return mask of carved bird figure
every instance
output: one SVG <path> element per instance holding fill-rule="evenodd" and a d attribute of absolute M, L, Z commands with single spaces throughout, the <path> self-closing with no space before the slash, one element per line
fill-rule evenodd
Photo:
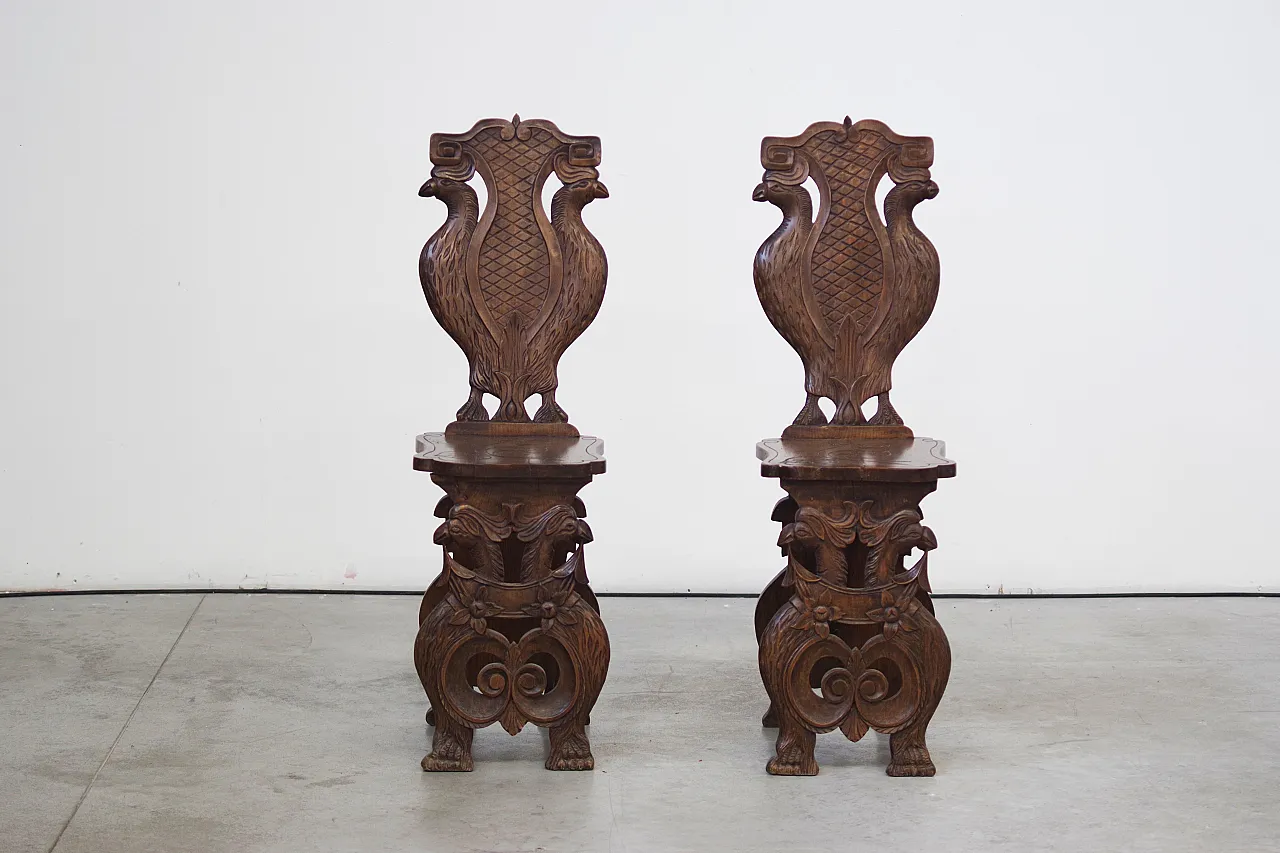
<path fill-rule="evenodd" d="M 890 403 L 892 365 L 902 350 L 919 332 L 931 314 L 937 299 L 940 277 L 939 259 L 935 248 L 914 223 L 913 210 L 921 201 L 937 197 L 938 185 L 930 180 L 913 180 L 898 184 L 887 195 L 884 204 L 886 226 L 894 264 L 895 278 L 892 284 L 892 307 L 880 328 L 865 349 L 866 378 L 863 386 L 863 399 L 878 397 L 878 411 L 869 423 L 876 425 L 898 425 L 904 422 Z"/>
<path fill-rule="evenodd" d="M 829 350 L 810 316 L 804 301 L 804 277 L 807 264 L 807 246 L 813 226 L 811 197 L 804 187 L 767 180 L 756 187 L 752 197 L 755 202 L 771 202 L 782 211 L 783 218 L 777 229 L 765 240 L 756 253 L 753 272 L 758 297 L 770 322 L 800 356 L 805 366 L 806 402 L 793 422 L 798 425 L 820 425 L 828 422 L 818 404 L 825 376 L 824 364 L 829 358 Z"/>
<path fill-rule="evenodd" d="M 479 216 L 477 194 L 467 183 L 443 177 L 433 177 L 424 183 L 419 191 L 419 196 L 439 198 L 447 207 L 446 220 L 425 244 L 420 256 L 420 279 L 425 297 L 435 318 L 466 355 L 469 365 L 470 396 L 457 415 L 458 421 L 486 421 L 488 416 L 483 404 L 483 388 L 494 388 L 492 378 L 478 374 L 478 363 L 492 364 L 495 359 L 484 355 L 495 347 L 492 339 L 470 295 L 466 273 L 466 253 Z"/>
<path fill-rule="evenodd" d="M 542 403 L 533 420 L 538 423 L 566 423 L 567 415 L 554 399 L 557 386 L 556 366 L 561 355 L 585 330 L 595 318 L 603 302 L 607 277 L 607 262 L 603 249 L 582 221 L 582 209 L 596 199 L 610 197 L 607 188 L 599 180 L 588 178 L 564 185 L 553 195 L 550 220 L 559 245 L 562 261 L 561 289 L 557 301 L 540 334 L 533 340 L 529 360 L 531 376 L 530 390 L 541 395 Z"/>

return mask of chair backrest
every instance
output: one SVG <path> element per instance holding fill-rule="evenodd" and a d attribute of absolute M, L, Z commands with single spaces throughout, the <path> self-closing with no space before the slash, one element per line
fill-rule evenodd
<path fill-rule="evenodd" d="M 608 194 L 598 179 L 600 144 L 598 137 L 565 135 L 550 120 L 521 121 L 518 115 L 511 120 L 484 119 L 462 134 L 432 134 L 430 144 L 432 175 L 419 194 L 439 197 L 449 207 L 446 221 L 424 246 L 420 267 L 423 288 L 435 317 L 468 356 L 473 403 L 459 412 L 459 421 L 531 425 L 525 432 L 539 432 L 538 425 L 566 425 L 567 417 L 554 401 L 559 357 L 593 320 L 603 298 L 607 274 L 605 253 L 580 219 L 583 206 Z M 544 185 L 553 172 L 563 185 L 555 192 L 549 217 L 542 203 Z M 484 182 L 488 201 L 480 212 L 474 188 L 468 184 L 477 172 Z M 543 404 L 532 421 L 524 404 L 534 394 L 542 395 Z M 481 393 L 499 398 L 492 418 L 478 402 Z"/>
<path fill-rule="evenodd" d="M 806 403 L 794 423 L 810 436 L 835 435 L 910 434 L 888 401 L 892 364 L 901 350 L 928 320 L 938 291 L 938 259 L 932 245 L 915 226 L 911 212 L 920 201 L 938 194 L 929 172 L 933 159 L 933 143 L 929 137 L 904 137 L 875 120 L 852 122 L 847 116 L 843 122 L 817 122 L 795 137 L 765 137 L 760 152 L 765 174 L 753 197 L 773 203 L 783 210 L 783 222 L 758 250 L 755 266 L 756 288 L 769 319 L 800 355 L 806 371 Z M 887 173 L 894 183 L 880 211 L 876 198 L 877 187 Z M 817 403 L 825 396 L 837 407 L 830 426 Z M 879 397 L 879 411 L 868 421 L 860 406 L 872 397 Z M 818 192 L 816 216 L 812 197 L 803 185 L 810 178 Z M 813 429 L 827 426 L 869 428 L 864 430 Z"/>

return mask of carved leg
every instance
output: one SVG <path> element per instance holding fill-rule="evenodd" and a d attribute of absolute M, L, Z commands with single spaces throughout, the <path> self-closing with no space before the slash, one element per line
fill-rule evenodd
<path fill-rule="evenodd" d="M 927 722 L 890 735 L 891 762 L 886 769 L 887 775 L 894 777 L 933 777 L 937 771 L 931 760 L 925 741 Z"/>
<path fill-rule="evenodd" d="M 816 741 L 815 733 L 805 728 L 789 713 L 784 710 L 777 714 L 780 725 L 776 746 L 776 756 L 768 762 L 766 769 L 769 774 L 787 776 L 809 776 L 818 775 L 819 769 L 813 753 Z"/>
<path fill-rule="evenodd" d="M 436 712 L 437 723 L 433 740 L 432 752 L 421 761 L 422 770 L 431 772 L 452 771 L 473 771 L 472 746 L 473 730 L 452 719 L 449 715 L 443 712 Z"/>
<path fill-rule="evenodd" d="M 489 416 L 483 404 L 483 391 L 473 386 L 467 401 L 456 413 L 457 421 L 489 421 Z"/>
<path fill-rule="evenodd" d="M 877 396 L 877 411 L 869 423 L 876 426 L 903 425 L 903 421 L 890 402 L 889 391 Z"/>
<path fill-rule="evenodd" d="M 933 777 L 936 771 L 926 744 L 926 729 L 939 704 L 949 678 L 951 659 L 949 645 L 943 629 L 927 610 L 921 608 L 917 612 L 921 627 L 917 633 L 921 648 L 921 658 L 924 664 L 920 710 L 907 726 L 890 737 L 891 760 L 886 770 L 887 776 L 899 776 Z"/>
<path fill-rule="evenodd" d="M 570 770 L 577 771 L 594 769 L 594 759 L 591 752 L 589 740 L 582 723 L 576 721 L 553 727 L 548 729 L 550 740 L 550 753 L 544 766 L 549 770 Z"/>
<path fill-rule="evenodd" d="M 541 395 L 542 402 L 534 417 L 534 423 L 567 423 L 568 419 L 567 414 L 555 401 L 555 393 L 554 389 Z"/>
<path fill-rule="evenodd" d="M 806 402 L 792 423 L 796 425 L 823 425 L 827 423 L 827 419 L 819 405 L 820 396 L 809 392 L 806 396 Z"/>

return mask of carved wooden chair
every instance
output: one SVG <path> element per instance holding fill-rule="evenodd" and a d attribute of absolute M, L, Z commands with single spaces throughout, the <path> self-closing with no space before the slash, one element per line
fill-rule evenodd
<path fill-rule="evenodd" d="M 925 730 L 947 686 L 951 652 L 930 597 L 927 557 L 937 542 L 923 522 L 919 502 L 956 469 L 938 440 L 915 437 L 889 401 L 893 361 L 929 318 L 939 289 L 937 252 L 912 221 L 913 208 L 938 194 L 929 172 L 934 152 L 931 138 L 899 136 L 879 121 L 842 122 L 819 122 L 795 137 L 766 137 L 761 145 L 764 177 L 752 197 L 781 207 L 784 220 L 756 253 L 754 273 L 757 292 L 768 319 L 801 357 L 805 373 L 805 400 L 791 427 L 756 446 L 763 476 L 778 478 L 787 494 L 774 509 L 786 565 L 761 596 L 755 613 L 760 670 L 771 704 L 762 722 L 779 728 L 775 755 L 766 768 L 773 775 L 815 775 L 815 734 L 838 729 L 855 742 L 871 729 L 890 734 L 890 776 L 932 776 L 935 772 L 925 741 Z M 894 184 L 878 211 L 875 192 L 886 172 Z M 818 207 L 803 184 L 810 178 L 817 187 Z M 830 422 L 819 404 L 823 397 L 835 407 Z M 868 419 L 862 405 L 876 397 L 876 412 Z"/>
<path fill-rule="evenodd" d="M 602 442 L 573 428 L 556 399 L 558 358 L 596 317 L 606 288 L 605 253 L 581 220 L 584 206 L 609 194 L 598 178 L 600 139 L 565 135 L 550 121 L 482 120 L 464 134 L 432 134 L 429 153 L 434 167 L 419 195 L 439 198 L 447 207 L 446 221 L 424 246 L 420 261 L 421 284 L 434 317 L 467 356 L 470 395 L 444 432 L 419 435 L 413 463 L 446 492 L 434 514 L 444 520 L 434 535 L 444 552 L 444 568 L 423 597 L 414 654 L 417 671 L 431 704 L 427 719 L 435 727 L 432 750 L 421 763 L 427 771 L 471 771 L 473 730 L 498 722 L 512 736 L 530 722 L 550 730 L 549 770 L 589 770 L 595 765 L 585 728 L 606 676 L 610 644 L 586 575 L 583 547 L 592 537 L 578 491 L 605 470 Z M 549 218 L 540 199 L 552 172 L 564 184 L 554 192 Z M 471 180 L 477 171 L 487 190 L 487 203 L 481 212 Z M 497 399 L 492 416 L 484 405 L 485 394 Z M 527 403 L 536 395 L 541 402 L 531 418 Z"/>

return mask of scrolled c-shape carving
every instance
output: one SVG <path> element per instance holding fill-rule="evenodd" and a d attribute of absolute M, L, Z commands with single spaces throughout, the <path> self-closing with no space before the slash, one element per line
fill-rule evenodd
<path fill-rule="evenodd" d="M 785 668 L 789 682 L 785 694 L 793 705 L 795 713 L 806 726 L 817 732 L 831 731 L 839 725 L 854 707 L 855 682 L 863 669 L 861 653 L 852 649 L 838 637 L 831 635 L 821 639 L 815 638 L 801 646 L 788 661 Z M 814 693 L 810 686 L 817 666 L 827 660 L 835 660 L 837 665 L 826 668 L 819 679 L 821 693 Z"/>
<path fill-rule="evenodd" d="M 917 714 L 923 699 L 923 685 L 920 667 L 915 655 L 905 646 L 877 636 L 866 642 L 860 649 L 862 662 L 865 668 L 858 679 L 854 693 L 854 706 L 859 717 L 872 727 L 883 733 L 893 733 L 908 725 Z M 885 669 L 896 670 L 897 679 L 891 679 Z M 891 692 L 891 686 L 896 682 L 897 689 Z"/>
<path fill-rule="evenodd" d="M 479 728 L 497 721 L 513 735 L 528 721 L 544 727 L 566 716 L 580 698 L 578 666 L 566 644 L 552 632 L 534 628 L 514 644 L 493 630 L 481 635 L 463 635 L 444 653 L 442 685 L 445 710 L 468 726 Z M 536 661 L 535 656 L 553 666 L 554 680 L 543 664 Z M 467 677 L 469 671 L 476 671 L 474 680 Z"/>
<path fill-rule="evenodd" d="M 431 158 L 434 165 L 431 171 L 432 178 L 444 178 L 460 182 L 467 182 L 474 176 L 475 170 L 474 158 L 458 142 L 446 139 L 433 139 Z"/>
<path fill-rule="evenodd" d="M 598 180 L 600 174 L 595 167 L 600 159 L 589 142 L 570 146 L 568 150 L 559 152 L 554 157 L 554 171 L 563 184 L 568 185 L 583 180 Z"/>
<path fill-rule="evenodd" d="M 510 648 L 509 641 L 496 631 L 489 630 L 482 634 L 463 634 L 445 651 L 440 682 L 447 710 L 451 715 L 470 727 L 482 727 L 498 720 L 509 703 L 509 669 L 506 662 Z M 474 681 L 468 677 L 469 669 L 477 659 L 483 661 Z"/>
<path fill-rule="evenodd" d="M 803 155 L 797 156 L 795 149 L 787 146 L 767 146 L 762 153 L 762 162 L 766 168 L 762 181 L 771 181 L 790 186 L 799 186 L 807 180 L 810 174 L 809 160 Z"/>
<path fill-rule="evenodd" d="M 532 698 L 545 693 L 548 685 L 548 677 L 546 671 L 536 663 L 527 663 L 518 670 L 515 681 L 517 692 L 523 697 Z"/>
<path fill-rule="evenodd" d="M 917 144 L 905 145 L 891 154 L 886 161 L 887 173 L 898 184 L 914 181 L 929 181 L 931 177 L 930 168 L 933 160 L 932 141 L 927 144 Z"/>
<path fill-rule="evenodd" d="M 512 700 L 525 718 L 539 726 L 550 725 L 565 716 L 579 700 L 579 667 L 566 644 L 552 631 L 535 629 L 522 638 L 513 656 L 513 663 L 517 663 L 516 690 Z M 551 682 L 545 667 L 529 659 L 540 655 L 545 659 L 554 662 L 555 680 Z"/>
<path fill-rule="evenodd" d="M 508 688 L 508 672 L 504 663 L 498 662 L 491 662 L 482 667 L 477 674 L 476 687 L 482 695 L 491 698 L 502 696 Z"/>

